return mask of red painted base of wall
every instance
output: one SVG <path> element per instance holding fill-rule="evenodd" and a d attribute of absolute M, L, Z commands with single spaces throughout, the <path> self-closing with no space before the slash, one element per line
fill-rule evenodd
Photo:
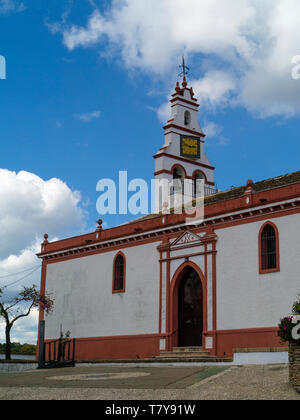
<path fill-rule="evenodd" d="M 140 335 L 136 336 L 132 336 L 103 337 L 87 338 L 80 338 L 76 339 L 75 360 L 102 360 L 135 359 L 145 359 L 160 355 L 159 345 L 160 335 Z M 233 349 L 254 348 L 286 347 L 286 344 L 281 342 L 277 334 L 278 328 L 272 328 L 254 329 L 217 331 L 207 333 L 208 337 L 213 335 L 216 347 L 210 350 L 211 356 L 225 357 L 233 357 Z"/>
<path fill-rule="evenodd" d="M 84 338 L 76 339 L 75 354 L 75 360 L 97 360 L 126 359 L 140 359 L 149 358 L 159 355 L 159 336 L 155 335 L 142 335 L 140 336 L 130 336 L 108 337 Z"/>
<path fill-rule="evenodd" d="M 278 328 L 274 327 L 274 328 L 251 329 L 239 330 L 232 330 L 216 331 L 216 356 L 233 356 L 233 349 L 252 348 L 263 348 L 282 347 L 286 347 L 286 343 L 282 343 L 279 338 L 277 334 Z"/>

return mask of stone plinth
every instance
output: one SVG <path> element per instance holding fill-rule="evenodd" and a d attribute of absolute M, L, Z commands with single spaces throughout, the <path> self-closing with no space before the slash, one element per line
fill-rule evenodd
<path fill-rule="evenodd" d="M 289 376 L 290 384 L 295 387 L 295 388 L 300 394 L 300 344 L 293 343 L 289 343 Z"/>

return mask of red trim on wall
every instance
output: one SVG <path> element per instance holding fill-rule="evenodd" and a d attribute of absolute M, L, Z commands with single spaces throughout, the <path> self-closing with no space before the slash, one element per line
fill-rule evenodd
<path fill-rule="evenodd" d="M 46 261 L 43 260 L 42 263 L 41 274 L 40 293 L 43 297 L 45 295 L 46 289 L 46 281 L 47 269 L 47 265 Z M 44 309 L 42 305 L 40 305 L 39 310 L 39 321 L 45 320 L 44 319 Z"/>
<path fill-rule="evenodd" d="M 47 267 L 47 263 L 44 259 L 42 262 L 41 273 L 40 292 L 41 295 L 44 296 L 46 291 L 46 283 Z M 43 321 L 44 319 L 44 309 L 42 305 L 40 305 L 39 308 L 39 317 L 38 330 L 37 347 L 36 358 L 38 358 L 39 350 L 39 346 L 40 326 L 40 321 Z"/>
<path fill-rule="evenodd" d="M 181 165 L 177 163 L 175 164 L 171 167 L 170 173 L 173 175 L 173 173 L 176 167 L 177 167 L 183 170 L 184 172 L 184 177 L 187 178 L 188 178 L 187 175 L 185 168 Z"/>
<path fill-rule="evenodd" d="M 55 255 L 51 257 L 43 257 L 43 253 L 37 255 L 45 259 L 46 263 L 50 264 L 104 253 L 111 252 L 115 250 L 124 249 L 154 242 L 159 242 L 165 234 L 170 234 L 175 237 L 186 229 L 185 225 L 176 229 L 172 227 L 175 224 L 183 223 L 185 215 L 176 214 L 164 215 L 166 222 L 162 225 L 162 216 L 160 215 L 152 219 L 146 220 L 149 229 L 152 224 L 152 229 L 159 228 L 165 228 L 164 231 L 155 233 L 147 239 L 133 238 L 130 240 L 123 241 L 121 236 L 120 242 L 117 246 L 112 236 L 112 243 L 96 249 L 93 248 L 80 250 L 78 253 L 73 253 L 71 246 L 76 246 L 74 243 L 77 237 L 66 239 L 63 241 L 48 244 L 53 246 L 51 250 L 46 250 L 49 252 L 62 251 L 63 255 Z M 267 208 L 266 213 L 261 213 L 256 210 L 252 216 L 246 213 L 242 219 L 238 213 L 233 219 L 226 217 L 226 220 L 219 220 L 213 224 L 214 230 L 229 228 L 235 226 L 273 219 L 300 213 L 300 205 L 296 207 L 290 207 L 277 211 L 270 212 Z M 210 222 L 205 222 L 205 225 L 193 230 L 196 233 L 201 233 L 206 231 L 212 224 L 211 220 Z M 68 248 L 59 248 L 55 249 L 54 247 L 62 243 L 69 243 Z M 137 222 L 132 224 L 131 230 L 136 226 L 142 225 L 142 222 Z M 211 212 L 207 206 L 205 216 L 209 218 Z M 226 210 L 226 201 L 221 203 L 224 207 L 224 213 Z M 145 236 L 148 236 L 147 232 L 145 230 Z M 249 207 L 248 210 L 254 212 Z M 85 236 L 91 236 L 91 233 Z M 210 206 L 214 207 L 215 203 Z"/>
<path fill-rule="evenodd" d="M 172 349 L 171 347 L 172 335 L 169 335 L 171 330 L 170 323 L 169 309 L 170 305 L 170 301 L 171 273 L 171 271 L 170 250 L 168 248 L 167 253 L 167 258 L 168 260 L 166 266 L 166 307 L 165 311 L 166 317 L 166 332 L 168 335 L 166 342 L 166 348 L 170 350 Z"/>
<path fill-rule="evenodd" d="M 207 336 L 215 335 L 217 338 L 217 349 L 216 353 L 218 357 L 225 356 L 229 356 L 229 357 L 233 355 L 233 350 L 239 348 L 263 348 L 282 347 L 286 347 L 286 343 L 282 343 L 280 339 L 277 334 L 279 328 L 275 327 L 269 327 L 264 328 L 259 328 L 232 330 L 224 330 L 208 332 Z"/>
<path fill-rule="evenodd" d="M 164 174 L 173 175 L 173 174 L 172 170 L 168 170 L 164 169 L 154 173 L 154 176 L 159 176 L 157 175 Z M 185 179 L 192 179 L 192 177 L 185 175 Z M 178 164 L 174 164 L 176 165 L 173 165 L 173 167 L 180 166 L 178 167 L 182 167 L 182 166 Z"/>
<path fill-rule="evenodd" d="M 182 161 L 186 163 L 189 163 L 193 165 L 208 169 L 215 170 L 215 167 L 212 167 L 212 166 L 197 162 L 197 161 L 190 159 L 191 160 L 181 157 L 182 156 L 177 156 L 163 152 L 154 156 L 154 160 L 155 159 L 162 157 L 169 157 L 176 160 Z"/>
<path fill-rule="evenodd" d="M 198 103 L 194 102 L 192 102 L 184 98 L 180 97 L 177 97 L 177 96 L 170 100 L 170 102 L 174 105 L 172 105 L 173 107 L 178 100 L 191 105 L 198 108 L 200 105 Z M 195 101 L 197 101 L 196 98 Z"/>
<path fill-rule="evenodd" d="M 212 244 L 213 253 L 212 254 L 212 307 L 213 329 L 217 331 L 217 281 L 216 262 L 216 258 L 217 254 L 216 247 L 216 240 L 214 240 Z M 213 344 L 212 355 L 216 355 L 217 353 L 217 341 L 218 339 L 217 334 L 213 334 Z"/>
<path fill-rule="evenodd" d="M 97 360 L 140 359 L 149 358 L 159 355 L 159 343 L 161 336 L 158 334 L 143 334 L 139 335 L 127 335 L 121 336 L 99 337 L 76 338 L 76 352 L 75 356 L 77 361 L 84 360 Z"/>
<path fill-rule="evenodd" d="M 100 337 L 76 338 L 76 360 L 107 360 L 150 358 L 160 355 L 160 339 L 167 339 L 168 343 L 172 343 L 172 336 L 165 334 L 142 334 L 138 335 L 132 335 Z M 260 328 L 234 330 L 204 331 L 203 337 L 214 337 L 217 344 L 217 348 L 215 352 L 211 352 L 211 355 L 215 354 L 219 357 L 225 356 L 232 357 L 234 349 L 241 348 L 266 348 L 279 347 L 285 348 L 286 344 L 281 342 L 277 334 L 278 328 L 274 327 Z M 167 345 L 168 352 L 172 349 L 172 345 Z M 45 340 L 47 342 L 52 340 Z"/>
<path fill-rule="evenodd" d="M 174 135 L 180 136 L 181 134 L 177 132 L 179 131 L 171 130 L 171 129 L 169 130 L 168 131 L 167 135 L 172 134 L 176 134 Z M 165 146 L 159 149 L 159 151 L 160 151 L 164 150 L 168 148 L 168 146 Z M 200 139 L 200 143 L 205 144 L 205 139 L 204 141 L 201 137 Z"/>
<path fill-rule="evenodd" d="M 97 239 L 95 232 L 46 244 L 44 251 L 37 255 L 43 258 L 46 253 L 61 251 L 67 254 L 56 257 L 47 257 L 47 262 L 51 262 L 52 258 L 54 262 L 61 261 L 72 258 L 79 258 L 85 255 L 91 255 L 96 254 L 130 246 L 127 240 L 122 243 L 122 237 L 129 235 L 133 235 L 139 227 L 145 234 L 145 238 L 133 238 L 134 246 L 144 243 L 148 243 L 157 239 L 161 234 L 153 234 L 152 238 L 146 239 L 147 235 L 147 231 L 161 228 L 172 229 L 172 225 L 183 223 L 185 219 L 185 214 L 172 214 L 167 217 L 167 223 L 163 224 L 161 215 L 151 218 L 143 220 L 138 220 L 132 223 L 101 231 L 101 237 Z M 253 202 L 249 206 L 245 201 L 245 196 L 206 205 L 205 208 L 205 218 L 221 216 L 226 213 L 237 212 L 240 210 L 247 210 L 249 214 L 244 214 L 242 219 L 239 215 L 235 216 L 232 221 L 227 215 L 223 221 L 217 220 L 214 226 L 215 229 L 224 228 L 246 223 L 295 214 L 300 212 L 299 202 L 287 204 L 282 209 L 279 205 L 271 211 L 268 207 L 261 212 L 252 208 L 258 206 L 262 206 L 260 200 L 263 198 L 267 200 L 267 204 L 272 208 L 272 203 L 299 197 L 300 193 L 300 183 L 288 185 L 256 193 L 252 195 Z M 84 249 L 79 251 L 72 251 L 72 248 L 85 246 L 88 240 L 98 244 L 96 246 L 92 245 L 87 247 L 88 251 Z M 109 240 L 113 243 L 101 246 L 101 242 Z M 211 222 L 200 228 L 204 230 Z M 117 245 L 114 241 L 119 241 Z M 163 231 L 162 235 L 167 233 Z"/>
<path fill-rule="evenodd" d="M 206 174 L 202 171 L 202 170 L 198 169 L 194 171 L 192 175 L 192 179 L 194 180 L 197 174 L 199 174 L 203 175 L 206 184 L 208 183 Z"/>
<path fill-rule="evenodd" d="M 273 222 L 270 221 L 266 221 L 261 227 L 259 232 L 258 239 L 259 245 L 258 243 L 259 255 L 259 274 L 265 274 L 272 273 L 280 271 L 280 256 L 279 235 L 279 231 L 277 227 Z M 263 269 L 262 256 L 262 233 L 264 229 L 267 225 L 269 225 L 273 227 L 275 231 L 276 237 L 276 268 L 272 269 Z"/>
<path fill-rule="evenodd" d="M 206 137 L 206 135 L 200 132 L 186 128 L 182 126 L 179 126 L 175 124 L 171 123 L 163 127 L 164 130 L 166 130 L 170 128 L 175 128 L 179 130 L 187 132 L 187 133 L 202 137 Z"/>
<path fill-rule="evenodd" d="M 160 267 L 160 272 L 159 289 L 159 326 L 158 330 L 160 334 L 162 331 L 161 325 L 162 323 L 162 278 L 163 274 L 162 259 L 162 253 L 163 252 L 159 251 L 160 255 L 160 259 L 159 263 Z"/>
<path fill-rule="evenodd" d="M 185 169 L 182 165 L 178 164 L 174 164 L 171 169 L 171 170 L 164 169 L 156 172 L 155 171 L 154 176 L 157 176 L 164 173 L 169 175 L 173 175 L 173 171 L 176 166 L 177 166 L 183 169 L 185 173 L 185 179 L 189 179 L 194 180 L 197 173 L 203 174 L 205 182 L 206 185 L 215 186 L 215 183 L 213 182 L 208 181 L 207 178 L 206 174 L 201 170 L 200 169 L 196 169 L 193 173 L 192 176 L 188 176 Z"/>
<path fill-rule="evenodd" d="M 105 248 L 101 248 L 93 250 L 84 250 L 77 254 L 66 255 L 58 256 L 53 259 L 46 259 L 47 264 L 55 263 L 59 262 L 68 261 L 66 260 L 81 258 L 87 256 L 97 255 L 109 252 L 117 251 L 120 249 L 125 249 L 137 246 L 148 244 L 154 242 L 159 242 L 161 239 L 161 235 L 157 235 L 148 239 L 136 239 L 133 241 L 127 241 L 121 245 L 117 245 L 111 244 L 107 245 Z"/>

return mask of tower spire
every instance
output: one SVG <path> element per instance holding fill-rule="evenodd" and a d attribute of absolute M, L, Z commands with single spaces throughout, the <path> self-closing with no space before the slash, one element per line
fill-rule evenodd
<path fill-rule="evenodd" d="M 179 66 L 180 69 L 181 67 L 183 71 L 179 74 L 179 78 L 180 77 L 182 77 L 182 75 L 185 80 L 187 75 L 188 74 L 190 69 L 186 66 L 185 61 L 184 54 L 182 57 L 182 65 Z"/>

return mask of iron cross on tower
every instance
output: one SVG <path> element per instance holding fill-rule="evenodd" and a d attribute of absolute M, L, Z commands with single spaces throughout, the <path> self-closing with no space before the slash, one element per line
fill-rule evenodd
<path fill-rule="evenodd" d="M 183 55 L 182 60 L 182 65 L 181 65 L 178 67 L 183 69 L 183 70 L 179 75 L 179 77 L 186 77 L 186 76 L 189 72 L 190 68 L 185 65 L 185 60 Z"/>

